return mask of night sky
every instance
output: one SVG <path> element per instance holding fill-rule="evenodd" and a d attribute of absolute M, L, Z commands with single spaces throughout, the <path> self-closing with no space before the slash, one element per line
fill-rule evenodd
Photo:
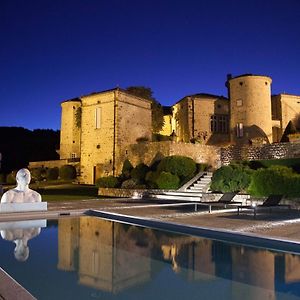
<path fill-rule="evenodd" d="M 273 80 L 272 94 L 287 93 L 300 95 L 300 0 L 294 0 L 169 0 L 125 0 L 121 1 L 111 0 L 104 1 L 100 0 L 0 0 L 0 126 L 21 126 L 29 129 L 42 128 L 60 129 L 60 101 L 118 86 L 124 88 L 131 85 L 142 85 L 153 88 L 155 98 L 165 105 L 170 105 L 187 95 L 201 92 L 222 95 L 228 95 L 225 86 L 226 74 L 231 72 L 234 76 L 249 73 L 271 76 Z"/>

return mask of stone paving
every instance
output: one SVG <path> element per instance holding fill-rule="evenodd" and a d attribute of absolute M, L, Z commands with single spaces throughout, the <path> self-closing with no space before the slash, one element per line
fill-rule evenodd
<path fill-rule="evenodd" d="M 101 199 L 77 201 L 53 202 L 48 202 L 48 213 L 34 213 L 34 218 L 43 217 L 54 218 L 60 215 L 75 214 L 79 214 L 89 209 L 95 209 L 110 212 L 162 221 L 194 226 L 215 229 L 223 229 L 238 232 L 256 234 L 261 236 L 293 241 L 300 244 L 300 210 L 290 210 L 282 209 L 271 213 L 267 212 L 259 213 L 255 220 L 251 212 L 237 215 L 237 209 L 219 210 L 214 210 L 210 215 L 205 207 L 199 207 L 196 213 L 194 205 L 174 206 L 166 206 L 168 203 L 162 201 L 158 202 L 127 199 L 122 199 Z M 15 220 L 21 217 L 22 219 L 22 214 L 18 213 L 18 215 L 14 214 L 0 214 L 0 221 Z M 30 214 L 23 214 L 26 219 L 30 218 Z"/>
<path fill-rule="evenodd" d="M 291 240 L 300 243 L 300 210 L 291 210 L 281 209 L 276 211 L 259 213 L 255 220 L 251 212 L 238 215 L 236 209 L 223 210 L 213 211 L 210 215 L 204 207 L 197 208 L 200 210 L 195 213 L 193 205 L 188 206 L 164 207 L 166 206 L 159 207 L 159 203 L 147 202 L 129 199 L 108 200 L 92 200 L 57 203 L 48 203 L 49 210 L 74 209 L 90 209 L 90 208 L 117 213 L 133 216 L 149 218 L 163 221 L 208 228 L 224 229 L 237 232 L 250 233 L 258 234 L 265 237 L 272 237 L 287 240 Z M 162 201 L 161 204 L 167 204 Z"/>

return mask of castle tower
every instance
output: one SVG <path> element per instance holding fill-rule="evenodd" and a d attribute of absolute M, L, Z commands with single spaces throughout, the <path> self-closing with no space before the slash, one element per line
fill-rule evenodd
<path fill-rule="evenodd" d="M 266 143 L 272 143 L 272 125 L 271 102 L 271 88 L 272 78 L 265 76 L 260 76 L 249 74 L 239 76 L 232 78 L 230 74 L 226 83 L 230 100 L 230 141 L 237 144 Z"/>
<path fill-rule="evenodd" d="M 60 159 L 75 159 L 80 158 L 80 141 L 81 123 L 80 125 L 81 119 L 81 99 L 75 98 L 61 103 L 62 110 L 61 119 L 61 126 L 60 149 Z"/>

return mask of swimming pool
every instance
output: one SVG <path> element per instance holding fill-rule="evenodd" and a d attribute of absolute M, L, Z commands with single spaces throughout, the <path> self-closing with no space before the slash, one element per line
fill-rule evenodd
<path fill-rule="evenodd" d="M 28 223 L 1 224 L 0 257 L 0 266 L 38 299 L 244 299 L 300 299 L 300 256 L 291 253 L 244 246 L 216 240 L 123 224 L 89 216 L 85 216 L 78 218 L 63 218 L 56 221 L 47 221 L 47 227 L 43 227 L 43 221 L 35 221 L 32 226 Z M 13 241 L 22 240 L 21 244 Z"/>

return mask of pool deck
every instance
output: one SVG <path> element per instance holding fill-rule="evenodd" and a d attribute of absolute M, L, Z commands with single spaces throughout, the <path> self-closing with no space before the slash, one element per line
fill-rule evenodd
<path fill-rule="evenodd" d="M 245 235 L 255 235 L 266 238 L 284 240 L 300 244 L 300 210 L 291 210 L 281 209 L 276 211 L 259 213 L 255 220 L 251 212 L 238 215 L 236 208 L 230 209 L 214 210 L 210 214 L 205 207 L 198 207 L 199 211 L 195 212 L 193 205 L 175 206 L 168 206 L 167 203 L 154 203 L 150 201 L 127 199 L 101 199 L 77 201 L 55 202 L 48 202 L 48 212 L 6 213 L 0 214 L 0 221 L 11 221 L 23 219 L 30 219 L 53 218 L 79 215 L 91 209 L 120 214 L 134 217 L 145 218 L 162 222 L 169 222 L 182 225 L 219 230 L 225 230 L 234 233 L 242 233 Z"/>

